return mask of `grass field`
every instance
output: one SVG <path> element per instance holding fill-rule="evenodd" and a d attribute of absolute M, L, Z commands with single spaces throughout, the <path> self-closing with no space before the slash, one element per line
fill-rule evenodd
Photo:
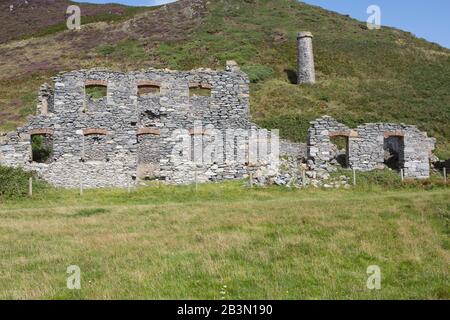
<path fill-rule="evenodd" d="M 152 187 L 135 190 L 130 194 L 122 190 L 107 190 L 87 191 L 82 198 L 75 191 L 47 190 L 31 199 L 4 200 L 0 204 L 0 298 L 55 299 L 148 299 L 385 299 L 449 299 L 449 231 L 450 189 L 442 187 L 427 190 L 415 188 L 386 191 L 381 188 L 342 190 L 243 189 L 242 182 L 200 185 L 197 193 L 192 187 Z M 382 275 L 381 290 L 369 291 L 366 286 L 368 265 L 380 265 Z M 66 289 L 66 268 L 75 264 L 81 268 L 81 290 Z"/>

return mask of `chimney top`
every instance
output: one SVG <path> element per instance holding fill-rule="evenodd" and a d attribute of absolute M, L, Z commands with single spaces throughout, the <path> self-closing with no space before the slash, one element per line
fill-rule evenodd
<path fill-rule="evenodd" d="M 308 38 L 313 38 L 313 34 L 311 32 L 307 31 L 301 31 L 303 32 L 299 32 L 297 37 L 298 39 L 303 38 L 310 37 Z"/>

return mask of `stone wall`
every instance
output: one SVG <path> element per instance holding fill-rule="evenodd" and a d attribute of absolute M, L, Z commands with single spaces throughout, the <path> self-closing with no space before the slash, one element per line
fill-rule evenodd
<path fill-rule="evenodd" d="M 17 166 L 36 171 L 46 180 L 59 187 L 78 187 L 81 183 L 86 187 L 123 187 L 142 178 L 154 178 L 177 184 L 190 183 L 196 179 L 201 182 L 241 178 L 248 173 L 248 161 L 237 161 L 240 152 L 248 152 L 249 129 L 260 130 L 249 119 L 249 80 L 234 62 L 229 62 L 225 71 L 201 69 L 186 72 L 153 69 L 126 73 L 95 69 L 74 71 L 60 74 L 54 78 L 54 89 L 47 85 L 41 86 L 38 98 L 37 115 L 30 118 L 28 124 L 0 139 L 0 165 Z M 31 135 L 44 131 L 52 136 L 53 154 L 49 163 L 36 163 L 31 160 Z M 207 151 L 222 155 L 215 161 L 194 161 L 191 155 L 193 147 L 199 144 Z M 106 98 L 92 99 L 86 93 L 87 86 L 104 86 L 107 90 Z M 190 88 L 207 88 L 211 96 L 196 96 L 190 94 Z M 138 95 L 140 86 L 150 86 L 157 89 L 143 95 Z M 256 165 L 263 167 L 270 161 L 266 159 Z M 215 141 L 215 150 L 210 150 L 211 141 Z"/>
<path fill-rule="evenodd" d="M 307 157 L 307 145 L 304 143 L 297 143 L 286 140 L 280 140 L 280 156 L 283 157 L 292 157 L 300 160 L 301 159 L 306 159 Z"/>
<path fill-rule="evenodd" d="M 357 170 L 366 171 L 377 169 L 381 169 L 385 167 L 385 152 L 387 147 L 391 145 L 391 149 L 397 149 L 400 159 L 398 159 L 399 165 L 404 171 L 405 178 L 428 178 L 430 174 L 430 158 L 435 145 L 435 138 L 429 138 L 425 132 L 421 132 L 417 127 L 411 125 L 386 123 L 372 123 L 360 125 L 355 129 L 351 129 L 328 116 L 325 116 L 311 122 L 311 126 L 308 132 L 308 157 L 314 160 L 316 166 L 320 168 L 326 168 L 329 163 L 333 159 L 334 155 L 333 151 L 335 147 L 332 143 L 330 138 L 334 136 L 342 136 L 348 138 L 348 154 L 349 166 Z M 391 137 L 396 137 L 398 142 L 392 142 Z"/>

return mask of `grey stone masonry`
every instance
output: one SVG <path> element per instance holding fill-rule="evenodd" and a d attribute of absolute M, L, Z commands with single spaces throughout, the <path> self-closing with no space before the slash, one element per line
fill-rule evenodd
<path fill-rule="evenodd" d="M 192 183 L 195 179 L 200 182 L 243 178 L 248 172 L 248 162 L 237 161 L 237 154 L 248 151 L 249 129 L 261 130 L 249 120 L 249 79 L 234 61 L 230 61 L 222 72 L 205 69 L 185 71 L 160 70 L 152 69 L 127 73 L 96 69 L 74 71 L 60 74 L 53 78 L 54 88 L 46 84 L 41 86 L 38 98 L 37 115 L 30 118 L 26 125 L 0 138 L 0 165 L 19 167 L 35 171 L 43 178 L 56 186 L 70 188 L 82 185 L 87 188 L 106 187 L 123 187 L 145 179 L 156 179 L 175 184 Z M 42 164 L 34 161 L 31 150 L 31 139 L 33 135 L 51 136 L 52 150 L 51 159 Z M 212 162 L 194 161 L 190 151 L 198 145 L 216 156 Z M 106 88 L 106 96 L 89 95 L 90 88 Z M 277 162 L 267 158 L 264 162 L 252 163 L 252 167 L 269 165 Z M 197 94 L 198 90 L 206 94 Z M 275 140 L 279 137 L 271 136 Z"/>
<path fill-rule="evenodd" d="M 313 45 L 312 41 L 313 37 L 312 33 L 308 32 L 300 32 L 297 37 L 298 55 L 298 84 L 313 84 L 316 82 L 315 69 L 313 49 Z"/>
<path fill-rule="evenodd" d="M 326 168 L 328 163 L 333 160 L 335 146 L 331 141 L 331 137 L 346 137 L 348 146 L 347 153 L 350 168 L 363 171 L 385 168 L 385 155 L 388 149 L 395 149 L 399 169 L 403 169 L 406 178 L 430 178 L 430 158 L 435 147 L 436 139 L 428 137 L 426 132 L 422 132 L 415 126 L 403 124 L 383 123 L 371 123 L 360 125 L 356 129 L 352 129 L 340 123 L 328 115 L 312 121 L 308 133 L 308 157 L 313 160 L 318 168 Z"/>
<path fill-rule="evenodd" d="M 280 140 L 280 156 L 283 157 L 289 157 L 287 156 L 293 157 L 297 159 L 306 159 L 307 157 L 307 147 L 305 143 L 297 143 L 286 140 Z"/>

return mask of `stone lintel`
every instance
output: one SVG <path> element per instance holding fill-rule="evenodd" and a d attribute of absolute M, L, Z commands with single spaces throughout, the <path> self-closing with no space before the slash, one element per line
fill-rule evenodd
<path fill-rule="evenodd" d="M 37 129 L 31 129 L 29 132 L 30 135 L 53 135 L 54 131 L 53 129 L 47 128 L 41 128 Z"/>
<path fill-rule="evenodd" d="M 85 86 L 107 86 L 108 84 L 109 83 L 105 80 L 86 80 L 85 82 Z"/>
<path fill-rule="evenodd" d="M 138 87 L 142 86 L 146 86 L 161 87 L 161 83 L 156 81 L 150 80 L 140 80 L 136 82 Z"/>
<path fill-rule="evenodd" d="M 212 87 L 209 83 L 203 82 L 199 83 L 201 82 L 190 82 L 189 84 L 189 88 L 197 88 L 212 89 Z"/>
<path fill-rule="evenodd" d="M 329 136 L 332 137 L 344 136 L 347 137 L 354 137 L 354 138 L 358 137 L 358 135 L 357 131 L 353 130 L 349 130 L 347 131 L 333 131 L 329 133 Z"/>
<path fill-rule="evenodd" d="M 83 135 L 87 136 L 88 135 L 107 135 L 108 133 L 106 129 L 94 128 L 83 129 Z"/>
<path fill-rule="evenodd" d="M 405 136 L 405 132 L 401 130 L 396 130 L 394 131 L 390 131 L 384 132 L 384 138 L 395 137 L 403 137 Z"/>
<path fill-rule="evenodd" d="M 137 136 L 144 135 L 155 135 L 159 136 L 160 134 L 160 130 L 155 128 L 153 128 L 143 127 L 138 129 L 136 134 Z"/>

